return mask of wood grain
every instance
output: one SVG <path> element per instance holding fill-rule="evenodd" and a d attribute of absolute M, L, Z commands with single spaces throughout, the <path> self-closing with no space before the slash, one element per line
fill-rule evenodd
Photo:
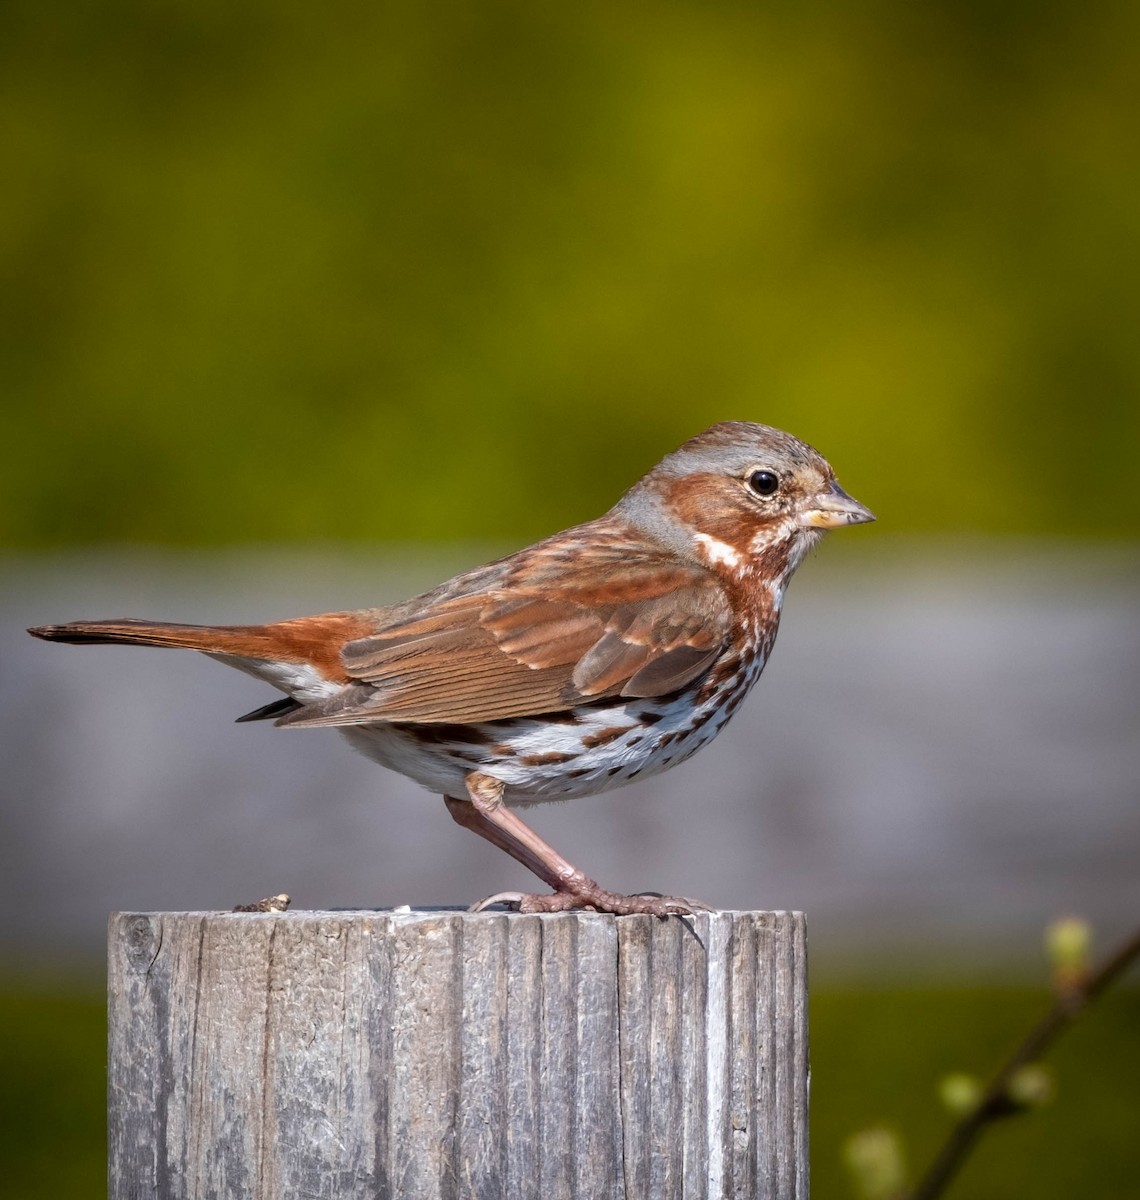
<path fill-rule="evenodd" d="M 746 912 L 703 914 L 685 921 L 579 913 L 531 915 L 446 911 L 114 914 L 109 929 L 109 1171 L 111 1200 L 224 1197 L 533 1200 L 806 1198 L 808 1094 L 806 956 L 803 914 Z"/>

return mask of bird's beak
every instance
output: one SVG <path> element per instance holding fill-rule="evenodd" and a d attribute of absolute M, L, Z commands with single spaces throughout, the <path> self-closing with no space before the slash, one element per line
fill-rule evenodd
<path fill-rule="evenodd" d="M 846 493 L 833 479 L 826 488 L 809 501 L 799 518 L 801 526 L 827 529 L 875 521 L 873 513 Z"/>

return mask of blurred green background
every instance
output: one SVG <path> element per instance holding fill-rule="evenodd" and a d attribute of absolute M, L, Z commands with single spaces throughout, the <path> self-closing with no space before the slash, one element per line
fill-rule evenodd
<path fill-rule="evenodd" d="M 101 542 L 200 545 L 248 542 L 526 540 L 598 513 L 663 453 L 710 422 L 729 417 L 769 421 L 814 441 L 891 531 L 1133 537 L 1140 370 L 1136 281 L 1140 271 L 1140 7 L 1127 3 L 643 3 L 329 3 L 91 0 L 51 6 L 12 0 L 0 9 L 0 367 L 3 377 L 0 545 L 22 551 Z M 932 1092 L 939 1071 L 985 1068 L 1044 1000 L 1040 994 L 828 987 L 825 968 L 814 998 L 816 1194 L 845 1195 L 837 1163 L 842 1136 L 881 1117 L 897 1122 L 926 1150 L 940 1122 Z M 5 1172 L 20 1196 L 98 1195 L 102 1185 L 101 1002 L 86 993 L 13 983 L 3 995 Z M 1071 1196 L 1094 1170 L 1100 1197 L 1133 1194 L 1137 995 L 1127 991 L 1073 1039 L 1057 1107 L 1014 1132 L 999 1130 L 962 1196 Z"/>
<path fill-rule="evenodd" d="M 34 547 L 86 541 L 213 543 L 273 539 L 527 539 L 604 510 L 636 476 L 681 439 L 725 416 L 765 420 L 815 441 L 891 528 L 1078 534 L 1132 533 L 1140 358 L 1135 280 L 1140 272 L 1140 104 L 1135 103 L 1140 11 L 1135 4 L 693 3 L 328 3 L 102 0 L 45 6 L 14 0 L 0 12 L 2 355 L 8 452 L 0 479 L 0 544 Z"/>

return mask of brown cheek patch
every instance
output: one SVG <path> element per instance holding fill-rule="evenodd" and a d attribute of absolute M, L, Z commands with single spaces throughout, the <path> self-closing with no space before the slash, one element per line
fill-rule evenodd
<path fill-rule="evenodd" d="M 704 533 L 728 545 L 744 557 L 755 533 L 765 524 L 745 503 L 739 491 L 740 482 L 720 475 L 706 473 L 687 476 L 671 481 L 665 493 L 667 502 L 683 523 L 699 533 Z"/>
<path fill-rule="evenodd" d="M 666 499 L 669 506 L 682 522 L 699 531 L 710 532 L 726 517 L 731 515 L 731 507 L 727 502 L 724 485 L 726 481 L 721 477 L 707 473 L 687 475 L 670 481 L 666 490 Z"/>

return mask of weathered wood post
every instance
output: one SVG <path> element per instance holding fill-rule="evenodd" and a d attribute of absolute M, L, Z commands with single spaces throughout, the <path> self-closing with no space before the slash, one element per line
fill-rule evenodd
<path fill-rule="evenodd" d="M 225 1197 L 288 1200 L 293 1197 L 509 1200 L 576 1198 L 807 1198 L 808 1087 L 805 928 L 802 913 L 727 912 L 664 920 L 579 913 L 533 916 L 452 912 L 115 913 L 109 927 L 110 1200 Z"/>

